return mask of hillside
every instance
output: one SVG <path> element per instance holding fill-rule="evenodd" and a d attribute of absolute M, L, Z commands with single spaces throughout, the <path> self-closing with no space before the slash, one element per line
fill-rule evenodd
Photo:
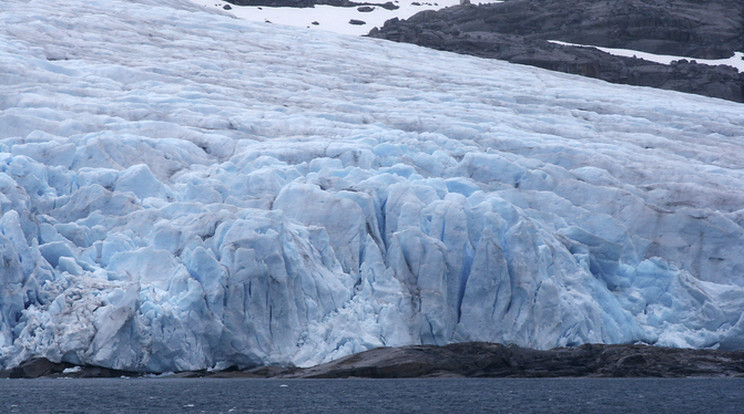
<path fill-rule="evenodd" d="M 740 102 L 744 102 L 744 63 L 742 59 L 744 48 L 744 3 L 734 0 L 693 1 L 689 0 L 612 0 L 606 1 L 584 0 L 566 2 L 559 0 L 510 0 L 501 3 L 452 7 L 436 11 L 424 11 L 404 20 L 393 19 L 370 32 L 369 36 L 402 42 L 407 42 L 437 49 L 531 65 L 562 72 L 578 74 L 617 83 L 654 87 L 704 95 Z M 647 54 L 661 55 L 674 63 L 662 64 L 648 58 Z M 608 53 L 605 47 L 628 50 L 624 57 Z M 723 59 L 733 57 L 726 65 L 714 65 L 705 60 Z M 560 41 L 589 47 L 565 46 L 550 41 Z M 733 63 L 739 70 L 729 65 Z"/>

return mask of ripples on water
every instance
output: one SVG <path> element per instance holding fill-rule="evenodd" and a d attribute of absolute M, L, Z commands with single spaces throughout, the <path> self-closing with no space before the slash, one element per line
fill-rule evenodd
<path fill-rule="evenodd" d="M 378 380 L 356 379 L 320 380 L 228 379 L 72 379 L 0 380 L 0 413 L 137 413 L 146 412 L 169 413 L 365 413 L 518 413 L 549 412 L 590 413 L 697 413 L 701 412 L 724 413 L 744 412 L 744 379 L 420 379 Z"/>

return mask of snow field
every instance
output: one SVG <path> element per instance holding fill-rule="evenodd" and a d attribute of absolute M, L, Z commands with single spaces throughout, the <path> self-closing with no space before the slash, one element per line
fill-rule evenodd
<path fill-rule="evenodd" d="M 199 5 L 206 9 L 219 10 L 242 19 L 258 22 L 329 31 L 336 33 L 361 36 L 368 33 L 375 27 L 382 27 L 385 21 L 395 18 L 406 19 L 421 11 L 439 9 L 459 5 L 459 0 L 426 0 L 422 1 L 408 0 L 391 0 L 399 8 L 392 11 L 382 7 L 371 5 L 372 11 L 360 12 L 358 7 L 336 7 L 324 5 L 320 5 L 310 8 L 277 7 L 255 6 L 236 6 L 221 0 L 190 0 L 195 4 Z M 383 5 L 390 0 L 358 1 Z M 472 2 L 475 4 L 500 2 L 497 0 L 488 0 L 481 2 Z M 351 24 L 352 19 L 364 24 Z M 229 9 L 223 9 L 229 5 Z"/>

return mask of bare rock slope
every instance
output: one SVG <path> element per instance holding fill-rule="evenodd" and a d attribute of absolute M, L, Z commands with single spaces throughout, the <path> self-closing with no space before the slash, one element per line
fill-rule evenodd
<path fill-rule="evenodd" d="M 391 19 L 380 29 L 373 29 L 368 36 L 406 42 L 441 50 L 503 60 L 602 79 L 608 82 L 661 88 L 744 102 L 744 75 L 730 66 L 711 66 L 683 60 L 668 66 L 639 59 L 619 57 L 593 49 L 552 44 L 549 40 L 635 50 L 659 54 L 711 59 L 729 57 L 744 50 L 744 3 L 734 0 L 715 0 L 703 2 L 684 0 L 580 0 L 568 2 L 556 0 L 511 0 L 503 3 L 476 6 L 469 5 L 419 13 L 406 20 Z"/>
<path fill-rule="evenodd" d="M 396 348 L 379 348 L 346 357 L 336 361 L 299 371 L 291 375 L 307 378 L 369 377 L 378 378 L 391 378 L 441 376 L 491 377 L 677 377 L 700 376 L 744 376 L 744 352 L 732 352 L 665 348 L 640 345 L 609 345 L 589 344 L 571 348 L 559 348 L 543 351 L 491 343 L 470 342 L 438 346 L 411 346 Z"/>
<path fill-rule="evenodd" d="M 587 344 L 577 347 L 540 350 L 482 342 L 467 342 L 443 346 L 421 345 L 398 347 L 381 347 L 308 368 L 272 366 L 264 366 L 246 370 L 231 368 L 219 371 L 188 371 L 171 375 L 180 378 L 203 377 L 233 378 L 240 377 L 265 378 L 343 378 L 354 377 L 377 378 L 454 377 L 696 377 L 744 377 L 744 352 L 669 348 L 640 345 L 619 345 Z M 67 363 L 55 363 L 45 359 L 32 359 L 13 369 L 0 372 L 0 378 L 75 377 L 103 377 L 140 376 L 148 373 L 122 371 L 93 366 L 77 366 Z"/>

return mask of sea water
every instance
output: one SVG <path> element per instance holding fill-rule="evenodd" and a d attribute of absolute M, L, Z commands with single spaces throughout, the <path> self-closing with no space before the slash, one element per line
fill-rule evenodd
<path fill-rule="evenodd" d="M 530 413 L 555 412 L 578 413 L 731 413 L 744 411 L 744 379 L 402 379 L 281 380 L 277 379 L 182 379 L 152 378 L 122 379 L 19 379 L 0 380 L 0 413 L 139 413 L 146 412 L 169 413 L 401 413 Z"/>

